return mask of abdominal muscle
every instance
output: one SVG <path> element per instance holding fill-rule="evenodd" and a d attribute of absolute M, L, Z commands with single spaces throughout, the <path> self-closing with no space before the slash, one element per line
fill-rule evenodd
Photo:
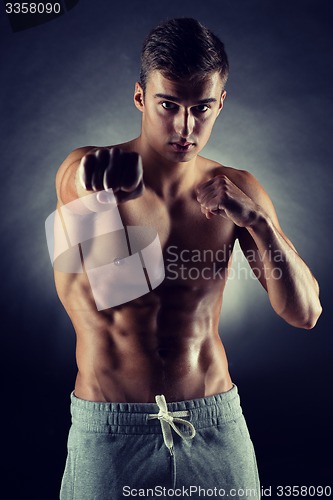
<path fill-rule="evenodd" d="M 154 403 L 156 394 L 163 394 L 169 402 L 199 398 L 227 391 L 232 388 L 225 351 L 218 333 L 218 323 L 220 315 L 221 301 L 224 286 L 221 282 L 203 290 L 200 286 L 174 286 L 163 285 L 142 297 L 121 306 L 103 311 L 97 311 L 89 292 L 89 286 L 82 275 L 66 285 L 61 281 L 68 280 L 68 275 L 60 275 L 56 280 L 58 293 L 73 323 L 77 336 L 76 354 L 78 370 L 75 385 L 75 395 L 79 398 L 92 401 Z M 74 298 L 78 296 L 85 299 L 78 308 Z"/>

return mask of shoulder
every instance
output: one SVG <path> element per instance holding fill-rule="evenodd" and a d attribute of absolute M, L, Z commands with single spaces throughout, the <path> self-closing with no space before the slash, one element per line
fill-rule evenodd
<path fill-rule="evenodd" d="M 242 169 L 238 169 L 231 167 L 220 166 L 222 167 L 216 167 L 214 175 L 225 175 L 240 189 L 251 198 L 255 199 L 258 197 L 267 196 L 267 194 L 263 187 L 253 174 L 246 170 Z"/>
<path fill-rule="evenodd" d="M 72 165 L 81 161 L 81 160 L 88 152 L 93 150 L 97 148 L 94 146 L 83 146 L 85 147 L 80 147 L 75 149 L 71 152 L 68 155 L 64 160 L 60 166 L 57 172 L 57 181 L 62 177 L 67 169 Z"/>
<path fill-rule="evenodd" d="M 264 191 L 264 189 L 254 175 L 248 171 L 244 169 L 239 169 L 232 167 L 219 164 L 219 163 L 208 160 L 207 159 L 205 167 L 205 175 L 208 178 L 212 178 L 216 176 L 225 176 L 229 179 L 240 189 L 249 196 L 257 194 Z"/>
<path fill-rule="evenodd" d="M 60 166 L 57 172 L 55 181 L 57 194 L 58 199 L 61 204 L 66 203 L 71 200 L 75 198 L 75 191 L 73 179 L 79 164 L 82 158 L 90 151 L 96 148 L 93 146 L 86 146 L 77 148 L 70 153 L 64 160 Z"/>

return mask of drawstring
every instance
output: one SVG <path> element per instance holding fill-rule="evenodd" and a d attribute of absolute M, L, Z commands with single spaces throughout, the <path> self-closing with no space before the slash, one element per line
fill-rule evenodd
<path fill-rule="evenodd" d="M 157 404 L 159 408 L 159 413 L 155 414 L 148 414 L 148 419 L 159 419 L 161 425 L 164 442 L 172 456 L 173 452 L 173 440 L 171 428 L 183 439 L 193 439 L 196 433 L 194 426 L 189 422 L 180 417 L 190 416 L 190 411 L 182 411 L 168 412 L 167 404 L 164 395 L 157 395 L 155 398 Z M 176 423 L 186 425 L 191 431 L 192 434 L 188 435 L 181 431 L 176 425 Z"/>

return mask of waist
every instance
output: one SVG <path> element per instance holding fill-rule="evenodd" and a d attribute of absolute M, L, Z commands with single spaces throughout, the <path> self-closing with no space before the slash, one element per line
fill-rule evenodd
<path fill-rule="evenodd" d="M 77 397 L 73 391 L 71 395 L 71 412 L 73 425 L 85 430 L 95 432 L 103 432 L 123 434 L 161 434 L 161 427 L 159 421 L 150 419 L 149 415 L 158 413 L 159 409 L 156 403 L 133 403 L 111 402 L 99 402 L 84 400 Z M 196 429 L 219 425 L 238 418 L 242 415 L 237 386 L 233 385 L 229 391 L 201 398 L 167 403 L 168 412 L 177 412 L 188 411 L 187 420 L 193 424 Z"/>
<path fill-rule="evenodd" d="M 232 387 L 226 355 L 221 341 L 218 336 L 215 340 L 209 339 L 197 346 L 195 342 L 177 347 L 171 345 L 155 350 L 140 347 L 129 349 L 125 340 L 123 346 L 112 345 L 103 349 L 96 349 L 78 345 L 77 365 L 79 370 L 75 386 L 75 393 L 79 398 L 92 401 L 114 401 L 130 403 L 135 402 L 145 403 L 154 401 L 155 394 L 164 394 L 169 402 L 205 397 L 220 392 L 226 392 Z"/>

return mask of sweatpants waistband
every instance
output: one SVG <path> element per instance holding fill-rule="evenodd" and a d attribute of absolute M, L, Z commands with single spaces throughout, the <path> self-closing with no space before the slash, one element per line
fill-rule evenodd
<path fill-rule="evenodd" d="M 161 434 L 161 426 L 158 420 L 149 418 L 149 415 L 156 414 L 159 410 L 157 403 L 132 403 L 98 402 L 83 400 L 76 397 L 73 390 L 71 394 L 71 412 L 73 425 L 85 430 L 95 432 L 104 432 L 122 434 Z M 235 384 L 232 389 L 226 392 L 198 399 L 167 403 L 168 412 L 181 412 L 186 411 L 188 415 L 186 418 L 197 430 L 201 428 L 219 425 L 238 418 L 242 415 L 237 386 Z M 185 425 L 183 431 L 188 432 Z"/>

